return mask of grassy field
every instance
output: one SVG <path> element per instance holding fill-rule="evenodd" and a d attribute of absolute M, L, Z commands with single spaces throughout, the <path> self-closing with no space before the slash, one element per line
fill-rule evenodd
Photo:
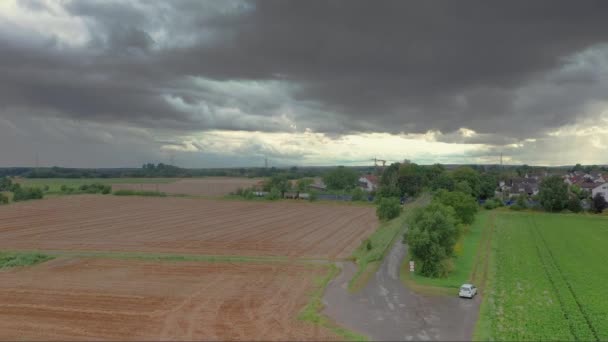
<path fill-rule="evenodd" d="M 42 262 L 49 260 L 53 258 L 52 256 L 42 254 L 35 252 L 0 252 L 0 269 L 5 268 L 25 266 L 33 265 Z"/>
<path fill-rule="evenodd" d="M 608 340 L 608 287 L 605 282 L 608 278 L 608 268 L 605 264 L 608 259 L 608 219 L 590 215 L 519 213 L 496 210 L 488 281 L 475 334 L 474 340 L 582 340 L 589 341 Z"/>
<path fill-rule="evenodd" d="M 367 278 L 373 274 L 379 266 L 385 255 L 396 239 L 400 239 L 405 227 L 408 214 L 411 209 L 427 204 L 430 199 L 430 194 L 424 194 L 413 202 L 409 203 L 405 206 L 404 211 L 400 216 L 387 222 L 382 223 L 374 233 L 368 238 L 371 248 L 367 248 L 367 243 L 365 240 L 353 253 L 352 257 L 355 261 L 358 267 L 358 271 L 349 283 L 350 290 L 356 290 L 365 285 Z"/>
<path fill-rule="evenodd" d="M 487 272 L 487 257 L 490 251 L 491 232 L 489 224 L 493 213 L 482 209 L 477 215 L 472 225 L 467 228 L 455 247 L 456 258 L 454 260 L 454 269 L 448 277 L 444 278 L 430 278 L 409 272 L 409 258 L 406 257 L 401 269 L 401 277 L 408 287 L 418 291 L 433 294 L 437 294 L 456 295 L 460 286 L 465 283 L 470 282 L 480 287 L 483 283 Z"/>
<path fill-rule="evenodd" d="M 37 187 L 42 188 L 47 184 L 49 187 L 49 193 L 59 193 L 61 186 L 65 185 L 66 186 L 76 188 L 82 185 L 95 183 L 106 184 L 110 185 L 115 184 L 135 183 L 140 184 L 155 184 L 176 182 L 177 178 L 79 178 L 75 179 L 59 178 L 23 178 L 18 181 L 24 186 L 29 187 Z"/>

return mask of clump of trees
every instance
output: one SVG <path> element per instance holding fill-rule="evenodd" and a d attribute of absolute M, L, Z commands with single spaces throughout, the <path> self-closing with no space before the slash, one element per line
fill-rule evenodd
<path fill-rule="evenodd" d="M 326 173 L 323 178 L 324 182 L 329 190 L 343 190 L 348 191 L 353 189 L 357 187 L 358 179 L 358 174 L 355 170 L 342 166 L 340 166 Z"/>
<path fill-rule="evenodd" d="M 41 199 L 45 196 L 42 190 L 38 188 L 26 188 L 22 187 L 18 184 L 14 184 L 12 189 L 13 195 L 13 201 L 15 202 L 36 199 Z"/>
<path fill-rule="evenodd" d="M 402 207 L 399 199 L 392 197 L 387 197 L 383 198 L 380 198 L 377 203 L 376 213 L 378 218 L 383 221 L 390 220 L 399 216 L 402 210 Z"/>
<path fill-rule="evenodd" d="M 559 212 L 567 207 L 569 197 L 568 186 L 560 176 L 551 176 L 542 180 L 539 189 L 539 198 L 541 206 L 547 211 L 554 212 Z"/>
<path fill-rule="evenodd" d="M 458 223 L 471 224 L 473 221 L 478 209 L 478 205 L 474 198 L 468 194 L 457 191 L 451 192 L 444 190 L 440 190 L 434 196 L 433 200 L 442 204 L 453 208 Z"/>
<path fill-rule="evenodd" d="M 403 237 L 409 245 L 409 250 L 420 265 L 418 269 L 420 274 L 429 277 L 440 277 L 447 276 L 452 269 L 452 258 L 455 244 L 459 237 L 460 231 L 455 218 L 456 214 L 453 208 L 443 204 L 438 201 L 433 201 L 428 207 L 415 209 L 409 220 L 409 228 L 408 233 Z"/>

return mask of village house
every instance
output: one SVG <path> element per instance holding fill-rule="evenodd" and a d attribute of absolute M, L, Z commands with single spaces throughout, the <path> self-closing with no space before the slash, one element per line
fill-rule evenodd
<path fill-rule="evenodd" d="M 359 184 L 362 189 L 371 192 L 376 190 L 378 186 L 378 177 L 374 175 L 364 175 L 359 178 Z"/>
<path fill-rule="evenodd" d="M 598 194 L 599 194 L 603 197 L 608 200 L 608 183 L 603 183 L 598 185 L 596 182 L 596 187 L 595 187 L 591 190 L 591 194 L 593 198 L 594 197 Z"/>

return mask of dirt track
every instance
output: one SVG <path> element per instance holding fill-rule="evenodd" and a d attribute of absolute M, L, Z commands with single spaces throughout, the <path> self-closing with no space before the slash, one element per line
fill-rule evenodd
<path fill-rule="evenodd" d="M 129 189 L 130 190 L 137 190 L 158 191 L 170 194 L 180 194 L 206 196 L 223 196 L 231 193 L 235 191 L 239 188 L 249 188 L 259 183 L 263 179 L 259 178 L 241 178 L 219 177 L 209 177 L 205 178 L 182 179 L 169 183 L 149 184 L 151 183 L 141 184 L 112 184 L 113 190 Z"/>
<path fill-rule="evenodd" d="M 106 259 L 58 259 L 32 267 L 0 271 L 0 340 L 7 340 L 222 340 L 320 340 L 335 339 L 334 335 L 322 328 L 297 320 L 297 315 L 305 305 L 315 277 L 325 274 L 326 268 L 301 265 L 269 264 L 185 263 L 147 262 Z"/>
<path fill-rule="evenodd" d="M 373 208 L 369 207 L 330 205 L 319 205 L 297 202 L 267 202 L 221 201 L 197 199 L 81 195 L 26 202 L 0 207 L 0 249 L 79 250 L 205 254 L 212 255 L 240 255 L 327 258 L 346 258 L 378 225 Z"/>
<path fill-rule="evenodd" d="M 340 276 L 331 282 L 326 291 L 324 301 L 326 305 L 325 313 L 343 326 L 364 334 L 376 341 L 470 341 L 478 314 L 480 302 L 479 295 L 472 300 L 459 298 L 455 296 L 425 296 L 415 293 L 403 285 L 399 275 L 400 267 L 408 247 L 398 240 L 383 262 L 380 268 L 364 289 L 356 293 L 350 293 L 347 289 L 348 282 L 356 272 L 356 265 L 347 261 L 342 264 L 343 271 Z"/>

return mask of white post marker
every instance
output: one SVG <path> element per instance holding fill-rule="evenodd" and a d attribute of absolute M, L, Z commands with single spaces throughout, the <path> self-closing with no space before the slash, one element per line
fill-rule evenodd
<path fill-rule="evenodd" d="M 411 261 L 409 262 L 410 272 L 414 272 L 415 268 L 415 264 L 414 261 Z"/>

